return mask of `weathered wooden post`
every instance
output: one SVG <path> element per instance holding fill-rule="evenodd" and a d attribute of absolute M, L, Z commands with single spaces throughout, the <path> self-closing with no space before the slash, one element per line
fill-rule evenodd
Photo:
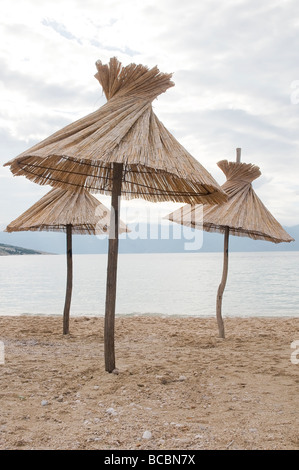
<path fill-rule="evenodd" d="M 226 285 L 228 269 L 228 260 L 229 238 L 229 228 L 230 227 L 226 226 L 224 236 L 224 248 L 223 269 L 221 282 L 218 288 L 217 294 L 216 309 L 216 315 L 218 326 L 219 333 L 219 337 L 225 338 L 225 333 L 224 324 L 222 316 L 222 299 L 224 290 Z M 236 162 L 240 163 L 241 159 L 241 148 L 236 148 Z"/>
<path fill-rule="evenodd" d="M 227 279 L 228 267 L 228 254 L 229 232 L 229 226 L 225 227 L 224 244 L 223 270 L 221 282 L 218 288 L 217 296 L 216 309 L 216 315 L 218 326 L 219 333 L 219 337 L 225 338 L 224 322 L 222 316 L 222 299 Z"/>
<path fill-rule="evenodd" d="M 113 182 L 111 206 L 111 214 L 109 240 L 107 273 L 106 296 L 105 314 L 104 333 L 104 344 L 105 366 L 105 370 L 111 373 L 115 368 L 115 348 L 114 341 L 115 319 L 116 292 L 117 276 L 118 247 L 119 237 L 119 217 L 122 177 L 123 163 L 113 163 Z"/>
<path fill-rule="evenodd" d="M 67 281 L 66 290 L 65 303 L 63 315 L 63 334 L 69 334 L 69 323 L 70 309 L 72 293 L 73 276 L 72 255 L 72 227 L 71 223 L 66 225 L 67 259 Z"/>

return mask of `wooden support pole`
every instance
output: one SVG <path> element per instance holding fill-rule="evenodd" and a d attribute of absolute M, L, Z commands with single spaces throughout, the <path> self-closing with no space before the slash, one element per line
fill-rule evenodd
<path fill-rule="evenodd" d="M 106 293 L 105 317 L 104 330 L 104 344 L 105 366 L 105 370 L 110 373 L 115 369 L 115 351 L 114 340 L 115 318 L 116 293 L 117 275 L 118 248 L 119 228 L 119 218 L 122 176 L 123 164 L 119 163 L 113 163 L 113 184 L 112 191 L 111 212 L 108 255 Z"/>
<path fill-rule="evenodd" d="M 222 316 L 222 299 L 227 279 L 228 267 L 228 255 L 229 233 L 229 227 L 225 227 L 224 246 L 223 270 L 221 282 L 218 288 L 217 297 L 216 310 L 217 324 L 218 322 L 219 337 L 225 338 L 225 333 L 224 324 Z"/>
<path fill-rule="evenodd" d="M 225 227 L 224 246 L 224 251 L 223 268 L 222 279 L 220 284 L 218 288 L 216 306 L 216 314 L 218 326 L 219 334 L 220 338 L 225 338 L 225 333 L 224 324 L 222 316 L 222 299 L 224 290 L 226 285 L 228 269 L 228 258 L 229 236 L 229 230 L 230 230 L 228 226 Z M 239 163 L 241 162 L 241 148 L 236 148 L 236 162 Z"/>
<path fill-rule="evenodd" d="M 70 309 L 72 293 L 73 274 L 72 257 L 72 225 L 68 224 L 66 227 L 67 253 L 67 277 L 66 290 L 65 303 L 63 317 L 63 334 L 69 334 L 69 323 Z"/>

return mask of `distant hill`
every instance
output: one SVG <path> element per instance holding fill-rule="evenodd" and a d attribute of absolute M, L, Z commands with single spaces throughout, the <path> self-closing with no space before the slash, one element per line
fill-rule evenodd
<path fill-rule="evenodd" d="M 209 233 L 180 226 L 176 224 L 170 224 L 168 228 L 164 226 L 141 224 L 136 225 L 128 224 L 133 232 L 121 236 L 119 247 L 120 253 L 163 253 L 188 252 L 223 252 L 223 235 L 215 233 Z M 27 254 L 46 252 L 60 254 L 64 254 L 66 250 L 66 237 L 65 233 L 49 232 L 18 232 L 12 233 L 0 232 L 0 243 L 25 247 L 22 250 L 27 250 Z M 294 238 L 296 242 L 274 244 L 270 242 L 255 240 L 245 237 L 230 236 L 229 247 L 230 251 L 244 252 L 249 251 L 299 251 L 299 225 L 291 227 L 284 227 L 287 232 Z M 108 239 L 87 235 L 73 235 L 73 254 L 86 254 L 107 253 Z M 14 252 L 14 254 L 25 254 L 26 252 L 20 253 Z"/>
<path fill-rule="evenodd" d="M 13 255 L 21 255 L 44 254 L 43 252 L 25 248 L 0 243 L 0 256 Z"/>

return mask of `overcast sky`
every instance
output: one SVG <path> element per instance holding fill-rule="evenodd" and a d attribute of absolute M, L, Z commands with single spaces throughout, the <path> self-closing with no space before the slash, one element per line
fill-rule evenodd
<path fill-rule="evenodd" d="M 157 65 L 162 72 L 173 72 L 174 86 L 152 103 L 155 113 L 167 128 L 194 157 L 222 184 L 225 179 L 217 164 L 221 159 L 235 160 L 236 148 L 242 147 L 242 162 L 258 164 L 263 175 L 252 184 L 259 197 L 281 224 L 289 226 L 299 224 L 299 73 L 298 62 L 299 40 L 299 0 L 121 0 L 62 0 L 49 2 L 41 0 L 1 0 L 0 35 L 0 230 L 50 190 L 50 186 L 40 186 L 22 177 L 12 177 L 10 170 L 1 165 L 28 148 L 71 122 L 92 112 L 105 103 L 101 88 L 94 76 L 96 59 L 106 63 L 115 55 L 125 66 L 134 61 L 151 67 Z M 179 205 L 163 204 L 161 209 L 165 214 Z M 110 198 L 98 196 L 101 201 L 109 206 Z M 134 202 L 139 211 L 145 206 L 145 202 Z"/>

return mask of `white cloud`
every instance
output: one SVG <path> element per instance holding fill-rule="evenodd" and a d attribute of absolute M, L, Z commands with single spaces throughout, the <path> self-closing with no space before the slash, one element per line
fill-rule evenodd
<path fill-rule="evenodd" d="M 225 2 L 218 0 L 187 0 L 183 2 L 176 0 L 114 0 L 98 2 L 93 0 L 40 1 L 26 0 L 3 1 L 0 23 L 0 118 L 1 164 L 10 159 L 33 144 L 69 123 L 93 111 L 104 103 L 101 87 L 94 77 L 96 60 L 107 62 L 114 54 L 126 65 L 132 61 L 150 66 L 156 65 L 164 72 L 174 72 L 175 86 L 155 100 L 154 109 L 160 119 L 182 144 L 222 183 L 224 179 L 215 162 L 224 158 L 235 159 L 235 147 L 242 147 L 242 159 L 259 165 L 263 176 L 255 183 L 261 198 L 282 223 L 290 225 L 299 223 L 299 185 L 298 132 L 299 104 L 294 98 L 296 91 L 292 86 L 299 78 L 297 63 L 299 40 L 298 6 L 296 0 L 229 0 Z M 2 199 L 6 198 L 10 190 L 14 192 L 13 205 L 21 207 L 34 202 L 25 188 L 38 199 L 42 189 L 22 178 L 12 178 L 4 168 L 0 171 Z M 10 221 L 11 209 L 2 204 L 1 220 Z M 9 182 L 4 191 L 3 181 Z"/>

